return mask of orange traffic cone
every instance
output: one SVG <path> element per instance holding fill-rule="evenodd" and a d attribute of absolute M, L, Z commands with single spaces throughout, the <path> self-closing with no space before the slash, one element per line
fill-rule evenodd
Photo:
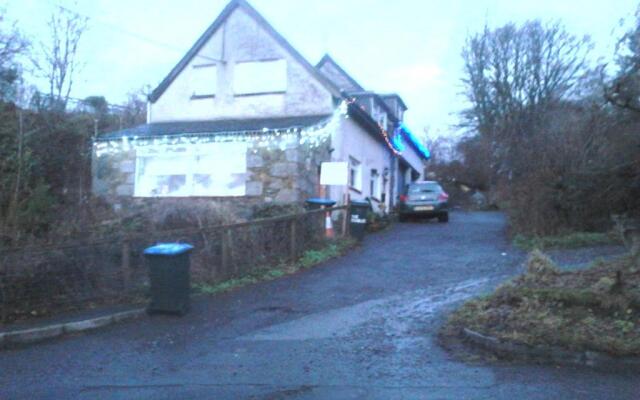
<path fill-rule="evenodd" d="M 330 212 L 326 212 L 325 221 L 325 234 L 327 238 L 332 238 L 335 236 Z"/>

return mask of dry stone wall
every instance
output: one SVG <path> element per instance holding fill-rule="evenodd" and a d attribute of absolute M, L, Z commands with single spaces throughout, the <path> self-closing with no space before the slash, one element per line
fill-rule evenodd
<path fill-rule="evenodd" d="M 264 204 L 302 204 L 306 198 L 317 196 L 319 180 L 319 168 L 321 163 L 330 159 L 329 142 L 314 148 L 296 143 L 289 144 L 283 148 L 277 147 L 262 147 L 257 143 L 247 150 L 246 195 L 241 197 L 140 198 L 134 197 L 135 183 L 136 154 L 135 149 L 108 154 L 94 155 L 93 162 L 93 194 L 111 203 L 116 211 L 125 210 L 130 213 L 132 207 L 139 208 L 141 212 L 144 208 L 167 202 L 195 203 L 212 202 L 222 205 L 236 216 L 236 221 L 251 218 L 251 209 Z"/>

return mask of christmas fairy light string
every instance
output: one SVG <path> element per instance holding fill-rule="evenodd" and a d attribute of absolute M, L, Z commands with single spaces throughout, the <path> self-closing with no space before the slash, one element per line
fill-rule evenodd
<path fill-rule="evenodd" d="M 401 155 L 401 151 L 400 151 L 393 145 L 392 141 L 396 142 L 395 141 L 394 138 L 391 138 L 387 131 L 384 128 L 381 124 L 378 124 L 380 130 L 384 139 L 386 144 L 393 154 L 397 156 Z"/>
<path fill-rule="evenodd" d="M 179 133 L 154 137 L 124 136 L 120 138 L 104 139 L 97 139 L 94 143 L 94 149 L 97 156 L 109 155 L 136 150 L 143 149 L 147 152 L 157 153 L 177 151 L 183 151 L 185 147 L 197 146 L 211 143 L 234 142 L 241 142 L 252 144 L 254 153 L 259 148 L 279 148 L 283 150 L 292 145 L 300 145 L 315 148 L 325 143 L 338 128 L 341 120 L 348 117 L 348 108 L 349 101 L 343 101 L 330 118 L 316 125 L 304 128 L 300 127 L 293 127 L 281 129 L 264 128 L 258 131 L 238 131 L 230 132 L 187 134 Z"/>
<path fill-rule="evenodd" d="M 248 143 L 253 152 L 257 153 L 259 148 L 277 148 L 284 150 L 292 146 L 305 146 L 309 148 L 315 148 L 327 142 L 331 135 L 338 130 L 341 120 L 349 118 L 348 107 L 355 102 L 355 99 L 347 99 L 341 103 L 332 116 L 318 124 L 308 127 L 293 127 L 278 129 L 264 128 L 260 130 L 207 133 L 179 133 L 168 135 L 149 137 L 141 137 L 133 135 L 116 138 L 98 139 L 94 141 L 94 149 L 97 156 L 110 155 L 137 150 L 143 150 L 147 153 L 181 152 L 188 148 L 214 143 L 235 142 Z M 409 131 L 403 125 L 395 130 L 393 135 L 389 134 L 382 125 L 378 124 L 379 130 L 387 146 L 395 156 L 400 156 L 405 148 L 402 139 L 402 131 Z M 428 151 L 419 148 L 424 153 L 428 159 Z"/>

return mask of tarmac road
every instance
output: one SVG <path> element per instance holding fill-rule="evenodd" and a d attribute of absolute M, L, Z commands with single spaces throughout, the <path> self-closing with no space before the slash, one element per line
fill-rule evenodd
<path fill-rule="evenodd" d="M 452 358 L 436 344 L 435 335 L 446 313 L 466 298 L 488 291 L 506 278 L 519 272 L 525 255 L 511 248 L 504 235 L 505 221 L 500 213 L 458 213 L 453 213 L 449 224 L 427 223 L 399 224 L 384 232 L 368 236 L 362 246 L 346 256 L 310 270 L 275 281 L 258 284 L 218 296 L 196 300 L 191 313 L 183 318 L 157 316 L 110 327 L 104 330 L 19 349 L 0 351 L 0 399 L 422 399 L 640 399 L 640 381 L 635 374 L 595 372 L 589 369 L 504 363 L 463 363 Z"/>

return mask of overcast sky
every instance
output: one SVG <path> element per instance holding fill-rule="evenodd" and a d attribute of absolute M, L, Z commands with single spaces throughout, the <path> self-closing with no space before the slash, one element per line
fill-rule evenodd
<path fill-rule="evenodd" d="M 529 1 L 499 0 L 458 0 L 442 1 L 408 0 L 250 0 L 251 4 L 313 65 L 327 52 L 366 89 L 384 92 L 398 92 L 409 106 L 405 121 L 418 134 L 428 127 L 431 136 L 452 134 L 457 120 L 455 113 L 465 106 L 460 96 L 462 69 L 460 52 L 467 34 L 479 31 L 486 22 L 491 26 L 498 26 L 510 21 L 521 22 L 528 19 L 561 20 L 572 34 L 591 36 L 596 46 L 594 53 L 597 57 L 610 57 L 621 31 L 619 24 L 622 18 L 629 20 L 638 4 L 637 0 L 541 0 Z M 76 81 L 72 96 L 82 98 L 92 95 L 103 95 L 112 103 L 122 102 L 127 93 L 147 85 L 156 86 L 219 14 L 228 0 L 0 0 L 11 18 L 18 21 L 19 26 L 35 43 L 47 37 L 46 21 L 57 3 L 90 17 L 88 30 L 82 40 L 80 54 L 84 67 Z"/>

